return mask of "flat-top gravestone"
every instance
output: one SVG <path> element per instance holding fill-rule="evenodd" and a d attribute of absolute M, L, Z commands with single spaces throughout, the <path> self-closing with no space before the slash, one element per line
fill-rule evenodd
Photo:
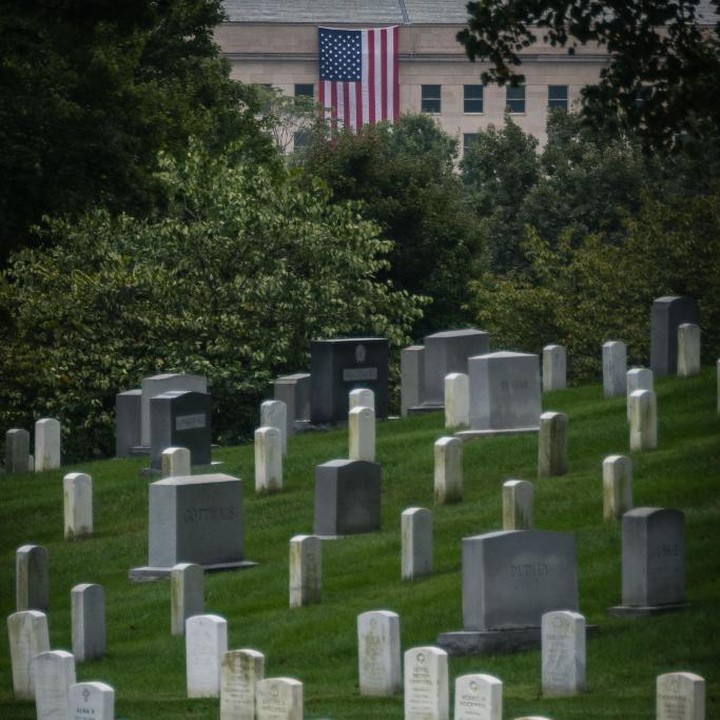
<path fill-rule="evenodd" d="M 92 477 L 85 473 L 69 473 L 63 477 L 64 529 L 64 536 L 66 540 L 73 540 L 93 535 L 93 504 Z"/>
<path fill-rule="evenodd" d="M 403 580 L 412 580 L 418 577 L 429 574 L 432 570 L 433 546 L 433 535 L 432 514 L 428 509 L 412 507 L 405 510 L 401 516 L 401 532 L 402 540 L 401 576 Z"/>
<path fill-rule="evenodd" d="M 179 563 L 172 568 L 170 576 L 171 594 L 171 634 L 176 635 L 184 635 L 185 625 L 187 618 L 204 613 L 204 571 L 200 565 L 193 563 Z"/>
<path fill-rule="evenodd" d="M 43 652 L 35 656 L 32 663 L 32 672 L 34 677 L 37 720 L 68 720 L 69 689 L 76 682 L 75 659 L 71 653 L 61 650 Z"/>
<path fill-rule="evenodd" d="M 602 345 L 603 390 L 604 398 L 610 398 L 625 395 L 626 391 L 627 359 L 627 348 L 625 343 L 618 341 L 608 341 Z"/>
<path fill-rule="evenodd" d="M 405 720 L 449 720 L 449 688 L 448 655 L 443 649 L 429 646 L 411 648 L 404 653 L 404 696 Z"/>
<path fill-rule="evenodd" d="M 191 616 L 186 622 L 186 673 L 188 697 L 219 697 L 220 691 L 220 672 L 222 659 L 227 650 L 227 621 L 218 615 L 210 614 Z"/>
<path fill-rule="evenodd" d="M 47 611 L 49 607 L 49 558 L 47 549 L 43 546 L 30 544 L 19 547 L 16 552 L 16 611 L 33 610 Z"/>
<path fill-rule="evenodd" d="M 102 682 L 83 682 L 72 685 L 69 692 L 69 720 L 87 720 L 91 718 L 95 720 L 114 720 L 114 688 Z"/>
<path fill-rule="evenodd" d="M 688 672 L 672 672 L 657 676 L 656 682 L 656 720 L 705 720 L 705 681 L 701 676 Z"/>
<path fill-rule="evenodd" d="M 444 400 L 444 378 L 451 373 L 468 373 L 468 359 L 473 356 L 489 353 L 489 333 L 475 329 L 462 329 L 458 330 L 443 331 L 424 337 L 424 366 L 425 376 L 423 404 L 433 406 L 442 407 Z"/>
<path fill-rule="evenodd" d="M 677 373 L 678 339 L 678 327 L 684 323 L 700 324 L 700 315 L 697 302 L 694 298 L 674 296 L 665 296 L 656 299 L 653 303 L 651 309 L 651 357 L 650 366 L 656 379 Z"/>
<path fill-rule="evenodd" d="M 311 377 L 309 373 L 295 373 L 295 374 L 279 377 L 274 381 L 274 399 L 286 404 L 287 433 L 291 437 L 296 431 L 296 423 L 310 421 L 310 395 Z"/>
<path fill-rule="evenodd" d="M 421 405 L 424 400 L 425 367 L 424 360 L 425 347 L 420 345 L 406 347 L 401 350 L 401 416 L 407 416 L 411 408 Z"/>
<path fill-rule="evenodd" d="M 375 410 L 377 418 L 387 418 L 389 406 L 388 374 L 389 370 L 389 343 L 386 338 L 352 338 L 310 341 L 311 365 L 311 422 L 318 424 L 346 421 L 349 408 L 349 392 L 356 388 L 369 388 L 375 393 Z"/>
<path fill-rule="evenodd" d="M 544 696 L 573 696 L 585 689 L 586 660 L 586 627 L 585 618 L 577 612 L 565 611 L 554 611 L 542 615 L 542 684 Z"/>
<path fill-rule="evenodd" d="M 321 536 L 335 536 L 379 531 L 381 523 L 381 469 L 379 463 L 357 460 L 333 460 L 316 466 L 315 479 L 314 534 Z"/>
<path fill-rule="evenodd" d="M 456 678 L 455 691 L 454 720 L 502 720 L 502 692 L 503 684 L 498 678 L 485 674 L 468 674 Z"/>
<path fill-rule="evenodd" d="M 220 720 L 255 720 L 255 689 L 256 683 L 264 679 L 265 665 L 265 656 L 260 652 L 250 649 L 240 649 L 224 653 L 221 664 L 220 715 Z"/>
<path fill-rule="evenodd" d="M 303 694 L 303 683 L 293 678 L 269 678 L 259 681 L 256 685 L 256 720 L 303 720 L 304 705 Z"/>
<path fill-rule="evenodd" d="M 16 700 L 32 700 L 35 696 L 35 686 L 32 671 L 32 662 L 36 655 L 49 650 L 49 638 L 47 617 L 43 612 L 35 610 L 27 610 L 11 614 L 7 619 L 14 695 Z"/>
<path fill-rule="evenodd" d="M 74 586 L 71 592 L 72 618 L 72 648 L 75 659 L 80 662 L 96 659 L 103 657 L 106 651 L 105 598 L 104 588 L 100 585 L 87 583 Z"/>
<path fill-rule="evenodd" d="M 116 394 L 115 399 L 115 457 L 131 457 L 132 449 L 142 445 L 142 389 L 137 388 Z"/>
<path fill-rule="evenodd" d="M 402 691 L 401 664 L 400 620 L 396 613 L 384 610 L 364 612 L 357 617 L 359 685 L 361 695 L 372 696 L 391 696 Z"/>
<path fill-rule="evenodd" d="M 547 392 L 566 389 L 567 383 L 567 365 L 566 350 L 564 346 L 552 344 L 544 347 L 542 357 L 543 361 L 542 368 L 542 388 L 543 392 Z"/>
<path fill-rule="evenodd" d="M 59 468 L 61 465 L 61 426 L 58 420 L 50 418 L 43 418 L 35 422 L 35 445 L 34 468 L 36 472 Z"/>
<path fill-rule="evenodd" d="M 15 428 L 7 431 L 5 437 L 5 471 L 8 473 L 23 473 L 29 471 L 29 457 L 30 435 L 28 430 Z"/>

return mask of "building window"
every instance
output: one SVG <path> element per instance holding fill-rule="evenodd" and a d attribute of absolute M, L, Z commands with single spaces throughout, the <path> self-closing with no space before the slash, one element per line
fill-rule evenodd
<path fill-rule="evenodd" d="M 463 133 L 463 155 L 467 152 L 471 145 L 477 141 L 478 137 L 478 133 Z"/>
<path fill-rule="evenodd" d="M 553 109 L 560 108 L 567 111 L 568 109 L 568 85 L 548 85 L 548 108 Z"/>
<path fill-rule="evenodd" d="M 526 104 L 525 101 L 525 85 L 520 85 L 515 87 L 509 86 L 506 87 L 506 105 L 508 113 L 524 113 Z"/>
<path fill-rule="evenodd" d="M 293 147 L 294 151 L 300 151 L 304 150 L 310 146 L 312 138 L 310 130 L 306 129 L 300 129 L 295 132 L 293 136 Z"/>
<path fill-rule="evenodd" d="M 484 89 L 482 85 L 464 85 L 464 113 L 483 113 Z"/>
<path fill-rule="evenodd" d="M 311 83 L 307 84 L 294 84 L 294 97 L 307 97 L 314 98 L 314 85 Z"/>
<path fill-rule="evenodd" d="M 441 85 L 421 85 L 421 111 L 431 113 L 441 113 Z"/>

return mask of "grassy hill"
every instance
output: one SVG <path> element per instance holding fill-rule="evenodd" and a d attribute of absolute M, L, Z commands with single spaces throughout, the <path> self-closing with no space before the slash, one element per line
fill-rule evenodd
<path fill-rule="evenodd" d="M 364 698 L 358 694 L 356 616 L 365 610 L 388 609 L 400 614 L 402 649 L 433 643 L 440 632 L 462 629 L 460 540 L 465 536 L 501 529 L 501 484 L 508 479 L 535 480 L 535 525 L 538 529 L 572 531 L 576 536 L 579 568 L 580 610 L 598 629 L 587 644 L 587 693 L 571 699 L 545 699 L 540 694 L 540 655 L 538 650 L 503 656 L 450 659 L 451 699 L 455 676 L 484 671 L 504 682 L 504 718 L 538 714 L 557 720 L 599 719 L 646 720 L 655 719 L 655 676 L 664 672 L 687 669 L 707 680 L 707 719 L 720 718 L 720 418 L 717 414 L 714 370 L 686 380 L 668 378 L 658 381 L 659 447 L 653 452 L 633 453 L 634 505 L 679 508 L 686 514 L 687 611 L 642 619 L 608 618 L 606 609 L 620 602 L 620 524 L 603 522 L 601 462 L 608 454 L 630 454 L 624 397 L 605 401 L 599 383 L 543 396 L 543 408 L 569 414 L 569 472 L 564 477 L 536 480 L 537 438 L 528 435 L 471 441 L 464 445 L 464 501 L 458 504 L 433 507 L 433 442 L 446 433 L 440 413 L 378 423 L 377 456 L 383 471 L 382 532 L 323 543 L 323 600 L 318 606 L 288 609 L 288 541 L 295 534 L 312 533 L 315 464 L 347 456 L 347 434 L 342 430 L 291 437 L 282 494 L 255 497 L 252 446 L 216 449 L 212 457 L 223 462 L 222 471 L 244 479 L 245 555 L 260 564 L 251 570 L 206 574 L 206 610 L 227 618 L 230 648 L 255 648 L 266 655 L 266 676 L 291 676 L 304 682 L 306 718 L 349 720 L 404 717 L 402 695 L 389 699 Z M 28 542 L 49 548 L 51 606 L 48 614 L 51 649 L 71 649 L 70 591 L 77 583 L 102 583 L 106 593 L 108 651 L 105 659 L 77 665 L 77 680 L 101 680 L 116 688 L 116 717 L 132 720 L 218 719 L 219 701 L 186 698 L 184 638 L 171 636 L 169 582 L 129 583 L 127 570 L 147 563 L 147 479 L 138 476 L 145 459 L 87 463 L 46 473 L 0 476 L 0 608 L 4 617 L 15 611 L 15 550 Z M 434 521 L 434 573 L 413 583 L 400 581 L 400 513 L 411 505 L 431 508 Z M 63 541 L 62 476 L 71 471 L 89 472 L 94 479 L 95 535 L 75 543 Z M 7 632 L 0 633 L 0 717 L 20 720 L 35 718 L 34 703 L 13 700 Z"/>

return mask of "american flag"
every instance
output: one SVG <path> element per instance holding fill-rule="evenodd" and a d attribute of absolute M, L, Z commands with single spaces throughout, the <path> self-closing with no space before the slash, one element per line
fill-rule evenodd
<path fill-rule="evenodd" d="M 326 116 L 335 119 L 349 129 L 358 129 L 362 124 L 396 120 L 399 114 L 398 55 L 398 26 L 380 28 L 353 30 L 319 27 L 319 101 L 327 110 Z"/>

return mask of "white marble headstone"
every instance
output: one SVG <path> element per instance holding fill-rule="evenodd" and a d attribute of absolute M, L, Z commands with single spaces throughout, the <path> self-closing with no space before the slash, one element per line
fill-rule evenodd
<path fill-rule="evenodd" d="M 220 720 L 255 720 L 256 689 L 256 683 L 264 679 L 265 656 L 261 652 L 250 649 L 240 649 L 224 652 L 221 663 L 220 714 Z"/>
<path fill-rule="evenodd" d="M 503 684 L 498 678 L 485 674 L 470 674 L 461 676 L 456 679 L 455 688 L 454 720 L 502 720 L 502 692 Z"/>
<path fill-rule="evenodd" d="M 255 477 L 255 488 L 257 493 L 267 493 L 281 490 L 283 485 L 283 460 L 280 430 L 276 427 L 261 427 L 256 430 L 254 435 Z"/>
<path fill-rule="evenodd" d="M 32 661 L 36 655 L 49 650 L 49 638 L 47 616 L 43 612 L 35 610 L 27 610 L 14 613 L 7 617 L 13 685 L 15 699 L 20 700 L 25 699 L 32 700 L 35 696 L 34 681 L 32 671 Z"/>
<path fill-rule="evenodd" d="M 658 676 L 656 680 L 656 699 L 657 711 L 656 720 L 705 720 L 705 681 L 701 676 L 688 672 L 672 672 Z"/>
<path fill-rule="evenodd" d="M 303 720 L 303 685 L 300 681 L 290 678 L 269 678 L 259 681 L 256 685 L 256 720 Z"/>
<path fill-rule="evenodd" d="M 71 653 L 63 650 L 56 650 L 43 652 L 35 656 L 32 665 L 32 672 L 34 677 L 37 720 L 67 720 L 70 687 L 76 683 L 75 659 Z"/>
<path fill-rule="evenodd" d="M 105 683 L 99 682 L 83 682 L 72 685 L 69 692 L 69 720 L 87 720 L 91 718 L 95 720 L 114 720 L 114 689 Z"/>
<path fill-rule="evenodd" d="M 349 410 L 348 416 L 349 460 L 361 460 L 374 462 L 376 454 L 376 429 L 375 412 L 373 408 L 365 406 L 358 406 Z"/>
<path fill-rule="evenodd" d="M 436 647 L 429 646 L 411 648 L 404 653 L 404 698 L 405 720 L 449 720 L 449 691 L 448 656 L 445 651 Z"/>
<path fill-rule="evenodd" d="M 585 684 L 586 652 L 586 627 L 585 618 L 579 613 L 572 611 L 551 611 L 542 616 L 541 636 L 542 654 L 542 676 L 543 696 L 573 696 L 584 690 Z"/>
<path fill-rule="evenodd" d="M 357 617 L 358 647 L 358 661 L 360 694 L 370 696 L 392 696 L 402 690 L 401 669 L 400 620 L 396 613 L 385 610 L 364 612 Z"/>
<path fill-rule="evenodd" d="M 444 504 L 462 500 L 463 488 L 462 440 L 455 437 L 442 437 L 434 443 L 434 496 L 436 504 Z"/>
<path fill-rule="evenodd" d="M 64 538 L 69 540 L 93 535 L 93 489 L 91 475 L 84 473 L 69 473 L 64 476 L 63 483 L 64 515 Z"/>
<path fill-rule="evenodd" d="M 186 672 L 188 697 L 219 697 L 220 691 L 220 670 L 222 658 L 228 648 L 227 633 L 227 623 L 225 619 L 219 616 L 211 614 L 191 616 L 186 622 Z"/>

